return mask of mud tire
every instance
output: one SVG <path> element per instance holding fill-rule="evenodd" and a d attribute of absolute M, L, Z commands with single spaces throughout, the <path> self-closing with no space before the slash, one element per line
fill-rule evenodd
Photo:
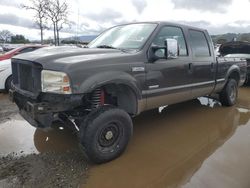
<path fill-rule="evenodd" d="M 120 156 L 125 150 L 131 136 L 133 132 L 133 126 L 132 121 L 129 115 L 125 111 L 112 106 L 102 106 L 92 111 L 86 118 L 80 127 L 80 140 L 81 146 L 83 146 L 88 157 L 92 162 L 97 163 L 102 163 L 110 161 Z"/>
<path fill-rule="evenodd" d="M 219 95 L 220 102 L 221 102 L 223 106 L 232 106 L 236 103 L 238 95 L 238 85 L 236 80 L 234 79 L 229 79 L 226 85 L 223 89 L 222 91 Z"/>

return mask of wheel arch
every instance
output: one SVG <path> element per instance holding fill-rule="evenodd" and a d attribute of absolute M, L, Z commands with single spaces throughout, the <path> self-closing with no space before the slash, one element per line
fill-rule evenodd
<path fill-rule="evenodd" d="M 80 92 L 83 93 L 91 93 L 97 89 L 98 88 L 105 88 L 108 92 L 113 94 L 117 96 L 118 102 L 117 106 L 132 115 L 136 115 L 138 112 L 138 101 L 142 99 L 142 96 L 139 87 L 138 87 L 136 79 L 130 75 L 124 72 L 114 72 L 110 73 L 104 73 L 96 75 L 93 76 L 85 81 L 85 82 L 81 84 L 80 88 Z"/>
<path fill-rule="evenodd" d="M 7 91 L 7 84 L 9 83 L 7 83 L 12 76 L 12 74 L 8 76 L 5 80 L 4 86 L 6 91 Z"/>
<path fill-rule="evenodd" d="M 236 80 L 238 85 L 239 85 L 240 81 L 240 68 L 236 65 L 234 65 L 230 67 L 226 75 L 226 82 L 230 79 L 234 79 Z"/>

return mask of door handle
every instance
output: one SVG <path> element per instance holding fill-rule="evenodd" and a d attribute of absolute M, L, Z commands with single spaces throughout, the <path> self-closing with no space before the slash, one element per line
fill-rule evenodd
<path fill-rule="evenodd" d="M 211 71 L 214 72 L 215 70 L 215 63 L 211 63 Z"/>
<path fill-rule="evenodd" d="M 188 66 L 188 71 L 190 74 L 193 73 L 193 63 L 189 63 Z"/>

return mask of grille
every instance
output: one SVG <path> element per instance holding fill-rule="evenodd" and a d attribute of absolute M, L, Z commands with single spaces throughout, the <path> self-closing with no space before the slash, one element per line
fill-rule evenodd
<path fill-rule="evenodd" d="M 41 74 L 42 66 L 39 64 L 28 61 L 13 59 L 12 60 L 12 66 L 13 80 L 13 84 L 17 87 L 23 90 L 28 91 L 34 93 L 41 91 Z"/>

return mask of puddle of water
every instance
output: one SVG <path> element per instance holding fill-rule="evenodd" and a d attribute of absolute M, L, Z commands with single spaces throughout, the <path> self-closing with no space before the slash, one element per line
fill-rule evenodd
<path fill-rule="evenodd" d="M 35 147 L 34 146 L 33 135 L 36 129 L 32 127 L 25 121 L 19 116 L 18 115 L 17 119 L 12 119 L 4 123 L 0 124 L 0 146 L 1 150 L 0 151 L 0 155 L 5 155 L 14 152 L 26 154 L 33 153 L 37 151 Z"/>
<path fill-rule="evenodd" d="M 145 113 L 134 119 L 134 135 L 125 153 L 119 158 L 106 164 L 93 166 L 90 170 L 89 177 L 86 184 L 82 186 L 90 188 L 95 187 L 109 188 L 114 187 L 154 187 L 152 188 L 169 187 L 226 187 L 230 184 L 229 178 L 244 168 L 243 172 L 232 179 L 239 184 L 231 184 L 234 185 L 250 185 L 250 181 L 248 177 L 250 168 L 249 161 L 250 152 L 249 148 L 250 144 L 250 111 L 241 109 L 250 109 L 250 100 L 246 100 L 250 92 L 249 88 L 240 91 L 239 102 L 236 107 L 221 107 L 217 101 L 212 99 L 202 98 L 184 103 L 166 107 L 162 109 L 162 113 L 154 110 Z M 236 162 L 244 155 L 240 164 Z M 227 145 L 232 149 L 223 149 Z M 229 169 L 234 172 L 227 174 Z M 211 181 L 218 181 L 212 185 Z M 237 144 L 232 140 L 238 140 Z M 237 146 L 242 144 L 242 148 Z M 210 160 L 216 162 L 206 162 Z M 225 159 L 230 156 L 231 159 Z M 216 176 L 219 172 L 220 176 Z"/>
<path fill-rule="evenodd" d="M 238 128 L 234 135 L 220 148 L 214 153 L 206 160 L 204 162 L 199 170 L 193 175 L 191 179 L 186 185 L 182 186 L 182 188 L 190 188 L 199 187 L 208 188 L 212 187 L 241 188 L 249 188 L 250 186 L 249 173 L 250 175 L 250 163 L 249 165 L 250 157 L 250 149 L 249 151 L 250 144 L 249 139 L 250 141 L 250 120 L 246 126 L 242 126 Z"/>
<path fill-rule="evenodd" d="M 24 120 L 18 115 L 16 115 L 10 120 L 0 124 L 0 156 L 4 156 L 9 154 L 13 152 L 17 155 L 25 155 L 33 153 L 41 153 L 51 151 L 60 152 L 64 152 L 68 150 L 77 148 L 78 146 L 77 144 L 78 142 L 75 135 L 72 134 L 69 130 L 64 128 L 59 125 L 54 124 L 54 128 L 46 131 L 32 127 L 29 123 Z"/>
<path fill-rule="evenodd" d="M 233 107 L 221 107 L 216 100 L 204 98 L 170 106 L 161 109 L 161 113 L 157 110 L 152 110 L 144 113 L 133 120 L 134 124 L 134 135 L 125 153 L 118 159 L 102 165 L 95 165 L 90 169 L 89 178 L 86 183 L 81 187 L 100 187 L 105 188 L 120 187 L 154 187 L 152 188 L 169 187 L 221 187 L 237 185 L 237 187 L 243 187 L 250 185 L 250 181 L 248 177 L 250 166 L 249 150 L 250 142 L 250 94 L 249 96 L 250 88 L 240 88 L 238 104 Z M 63 152 L 78 147 L 78 142 L 75 135 L 66 129 L 59 128 L 45 132 L 31 126 L 18 115 L 10 120 L 0 124 L 0 155 L 6 155 L 12 152 L 24 152 L 21 154 L 38 153 L 42 153 L 48 151 Z M 214 184 L 210 183 L 215 180 Z M 234 183 L 229 179 L 233 179 Z"/>

